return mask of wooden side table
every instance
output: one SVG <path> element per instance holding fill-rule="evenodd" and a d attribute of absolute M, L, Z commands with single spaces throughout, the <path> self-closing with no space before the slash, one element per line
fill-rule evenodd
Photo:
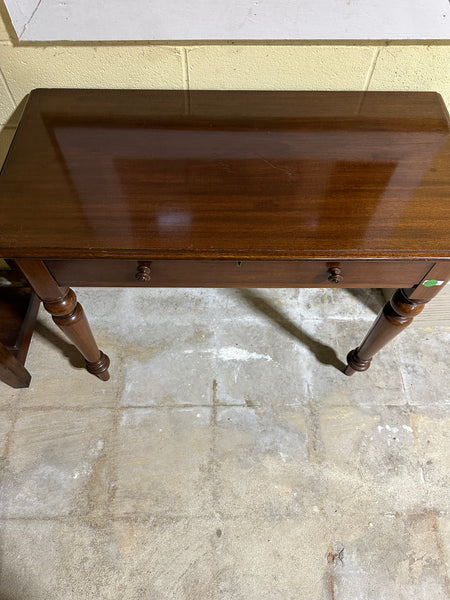
<path fill-rule="evenodd" d="M 367 369 L 374 354 L 408 325 L 450 278 L 450 143 L 448 114 L 440 96 L 434 93 L 373 92 L 311 92 L 68 90 L 32 91 L 0 177 L 0 254 L 19 267 L 55 321 L 84 355 L 88 371 L 104 380 L 108 379 L 108 357 L 98 349 L 84 313 L 70 286 L 336 287 L 398 287 L 362 343 L 348 354 L 347 376 Z"/>

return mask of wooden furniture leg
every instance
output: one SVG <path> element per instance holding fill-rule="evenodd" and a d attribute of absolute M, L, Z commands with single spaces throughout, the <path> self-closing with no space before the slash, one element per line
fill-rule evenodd
<path fill-rule="evenodd" d="M 24 388 L 28 387 L 31 379 L 31 375 L 20 361 L 20 360 L 13 355 L 3 344 L 0 344 L 0 380 L 14 388 Z"/>
<path fill-rule="evenodd" d="M 415 316 L 423 310 L 424 302 L 415 302 L 408 299 L 405 290 L 399 289 L 394 294 L 390 301 L 384 306 L 360 346 L 350 351 L 347 357 L 348 365 L 343 373 L 350 376 L 357 372 L 361 372 L 367 370 L 371 363 L 372 358 L 376 353 L 410 324 Z"/>
<path fill-rule="evenodd" d="M 430 278 L 431 272 L 427 275 L 428 279 L 414 288 L 397 290 L 380 312 L 371 328 L 359 347 L 351 350 L 347 356 L 347 366 L 344 372 L 348 376 L 367 370 L 370 366 L 372 358 L 379 350 L 406 328 L 423 309 L 425 304 L 435 296 L 444 286 L 444 281 L 438 281 L 439 274 L 443 279 L 448 277 L 448 272 L 436 272 L 436 279 Z M 429 282 L 430 287 L 426 286 Z"/>
<path fill-rule="evenodd" d="M 17 269 L 11 268 L 4 262 L 0 262 L 0 381 L 15 388 L 24 388 L 30 385 L 31 376 L 25 367 L 25 363 L 35 324 L 40 304 L 40 300 L 30 288 L 28 283 Z"/>
<path fill-rule="evenodd" d="M 105 382 L 109 379 L 108 367 L 110 362 L 108 357 L 98 349 L 82 307 L 77 301 L 75 293 L 69 288 L 65 287 L 61 288 L 51 275 L 43 261 L 39 260 L 22 259 L 15 262 L 23 273 L 36 293 L 42 300 L 45 308 L 51 315 L 54 321 L 73 343 L 85 358 L 86 368 L 89 372 Z"/>

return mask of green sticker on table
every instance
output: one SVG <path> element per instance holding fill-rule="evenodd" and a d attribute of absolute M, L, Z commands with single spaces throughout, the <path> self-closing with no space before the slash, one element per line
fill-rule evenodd
<path fill-rule="evenodd" d="M 434 279 L 429 279 L 431 280 L 427 280 L 422 284 L 427 287 L 432 287 L 438 284 L 438 280 Z"/>

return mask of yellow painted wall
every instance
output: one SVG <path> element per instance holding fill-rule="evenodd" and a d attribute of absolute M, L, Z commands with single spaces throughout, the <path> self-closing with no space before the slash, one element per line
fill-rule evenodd
<path fill-rule="evenodd" d="M 339 89 L 400 90 L 438 90 L 450 107 L 450 44 L 382 43 L 281 43 L 241 43 L 191 43 L 184 45 L 169 43 L 64 44 L 18 43 L 10 36 L 12 29 L 4 9 L 0 9 L 0 58 L 0 125 L 14 127 L 18 121 L 13 111 L 33 87 L 78 87 L 262 89 L 294 89 L 327 90 Z"/>
<path fill-rule="evenodd" d="M 0 130 L 0 163 L 8 147 L 18 121 L 21 103 L 30 90 L 36 87 L 173 88 L 208 89 L 379 90 L 394 90 L 439 91 L 450 110 L 450 43 L 347 43 L 255 42 L 224 43 L 208 42 L 179 45 L 172 43 L 63 44 L 17 43 L 5 9 L 0 7 Z"/>

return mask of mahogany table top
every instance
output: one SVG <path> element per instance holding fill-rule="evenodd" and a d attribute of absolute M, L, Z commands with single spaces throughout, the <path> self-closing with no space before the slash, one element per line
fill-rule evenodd
<path fill-rule="evenodd" d="M 376 92 L 306 92 L 83 90 L 41 89 L 32 91 L 0 177 L 0 255 L 9 258 L 44 258 L 234 259 L 375 258 L 450 258 L 450 142 L 448 114 L 438 93 Z"/>

